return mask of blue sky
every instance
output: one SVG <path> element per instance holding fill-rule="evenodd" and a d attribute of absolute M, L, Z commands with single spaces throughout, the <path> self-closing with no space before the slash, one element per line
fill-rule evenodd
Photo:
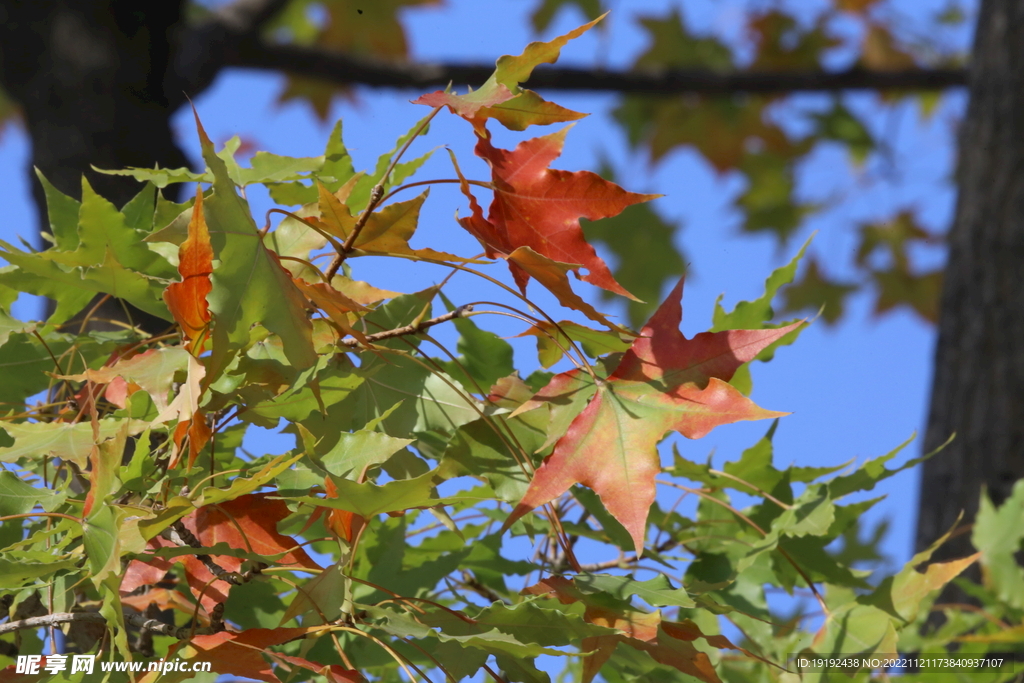
<path fill-rule="evenodd" d="M 830 204 L 829 208 L 808 220 L 790 244 L 780 250 L 772 239 L 739 236 L 740 216 L 729 207 L 743 185 L 735 174 L 718 175 L 692 151 L 678 149 L 656 166 L 631 150 L 609 114 L 615 103 L 613 96 L 547 94 L 550 100 L 593 115 L 578 123 L 569 134 L 565 154 L 553 166 L 569 170 L 596 169 L 601 158 L 611 158 L 626 189 L 664 194 L 656 209 L 686 227 L 677 235 L 695 274 L 685 286 L 683 331 L 689 336 L 709 328 L 715 297 L 724 293 L 726 309 L 739 300 L 759 296 L 769 271 L 789 260 L 810 233 L 818 231 L 813 248 L 832 274 L 851 276 L 854 223 L 891 216 L 898 208 L 915 207 L 928 228 L 944 231 L 950 219 L 955 196 L 948 181 L 953 165 L 952 130 L 963 106 L 962 95 L 949 95 L 927 121 L 913 103 L 897 107 L 895 113 L 882 113 L 873 94 L 848 95 L 846 105 L 866 115 L 871 129 L 892 146 L 891 164 L 873 156 L 863 168 L 854 167 L 840 148 L 822 148 L 798 171 L 801 198 Z M 793 347 L 782 349 L 772 363 L 754 368 L 754 398 L 762 407 L 794 413 L 782 420 L 775 439 L 776 464 L 830 465 L 884 454 L 925 426 L 934 329 L 902 310 L 879 318 L 872 316 L 870 296 L 855 296 L 842 323 L 831 329 L 816 321 Z M 320 155 L 334 119 L 344 119 L 345 137 L 359 169 L 367 167 L 428 110 L 408 103 L 418 92 L 358 90 L 355 101 L 336 101 L 328 122 L 318 121 L 306 105 L 275 103 L 284 81 L 276 75 L 228 70 L 195 103 L 208 133 L 219 143 L 236 134 L 254 142 L 257 148 L 293 156 Z M 481 61 L 520 51 L 533 38 L 527 18 L 535 3 L 522 0 L 450 0 L 445 7 L 416 9 L 406 15 L 413 55 L 421 59 Z M 644 47 L 644 35 L 632 18 L 633 13 L 663 14 L 673 3 L 650 0 L 615 1 L 607 32 L 593 31 L 564 49 L 562 62 L 624 66 Z M 0 183 L 4 217 L 0 237 L 13 242 L 18 234 L 32 241 L 36 223 L 25 172 L 29 152 L 23 131 L 13 126 L 0 138 Z M 888 498 L 864 518 L 868 527 L 887 517 L 893 524 L 883 548 L 899 563 L 910 558 L 918 490 L 918 473 L 905 472 L 878 487 Z M 464 199 L 452 187 L 435 186 L 419 229 L 419 243 L 469 255 L 480 249 L 453 221 L 453 211 L 467 212 Z M 701 461 L 713 450 L 716 465 L 735 457 L 765 433 L 768 423 L 743 423 L 718 429 L 700 441 L 678 440 L 682 454 Z M 445 144 L 454 149 L 468 177 L 485 177 L 485 167 L 471 155 L 472 135 L 466 123 L 444 113 L 411 155 Z M 442 270 L 392 263 L 355 265 L 356 276 L 392 290 L 415 291 L 444 277 Z M 739 40 L 739 12 L 748 2 L 686 2 L 685 13 L 691 25 Z M 775 112 L 783 126 L 801 126 L 802 112 L 826 106 L 826 97 L 805 95 Z M 193 161 L 198 158 L 198 145 L 189 112 L 179 112 L 174 126 Z M 456 304 L 482 298 L 479 285 L 459 275 L 447 291 Z M 438 150 L 419 178 L 452 177 L 447 155 Z M 532 342 L 514 339 L 517 364 L 528 371 L 537 364 Z M 908 22 L 938 9 L 944 2 L 900 2 Z M 569 10 L 561 14 L 543 37 L 561 34 L 584 20 Z M 502 320 L 474 319 L 507 336 L 522 330 Z M 508 147 L 527 136 L 499 131 L 497 144 Z M 249 195 L 259 221 L 269 204 L 265 197 Z M 896 464 L 920 453 L 918 441 L 897 457 Z M 580 282 L 577 291 L 597 303 L 596 290 Z M 530 288 L 543 307 L 558 311 L 551 299 Z M 801 9 L 820 6 L 820 2 L 800 2 Z M 923 254 L 924 260 L 941 261 L 941 255 Z M 846 57 L 836 50 L 837 66 Z"/>

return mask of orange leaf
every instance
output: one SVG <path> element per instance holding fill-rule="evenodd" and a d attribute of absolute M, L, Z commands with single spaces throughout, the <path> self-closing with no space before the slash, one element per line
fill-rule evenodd
<path fill-rule="evenodd" d="M 577 265 L 557 262 L 539 254 L 528 246 L 516 248 L 507 258 L 510 266 L 524 274 L 537 280 L 557 298 L 562 305 L 581 312 L 589 318 L 621 333 L 632 334 L 628 331 L 608 321 L 606 317 L 580 297 L 572 290 L 568 275 L 569 270 L 579 269 Z"/>
<path fill-rule="evenodd" d="M 279 628 L 277 629 L 250 629 L 237 633 L 226 631 L 214 634 L 194 637 L 186 644 L 184 657 L 193 662 L 211 662 L 213 671 L 222 675 L 227 674 L 276 683 L 280 681 L 262 653 L 272 646 L 279 645 L 305 636 L 313 629 L 307 628 Z M 195 652 L 191 657 L 187 653 L 189 648 Z"/>
<path fill-rule="evenodd" d="M 351 512 L 344 510 L 329 508 L 318 508 L 318 510 L 329 510 L 328 523 L 328 528 L 347 542 L 351 543 L 359 526 L 365 521 L 362 517 Z M 327 498 L 338 498 L 337 486 L 328 476 L 324 481 Z"/>
<path fill-rule="evenodd" d="M 743 420 L 763 419 L 785 415 L 758 407 L 728 383 L 738 367 L 754 358 L 761 350 L 803 323 L 798 323 L 773 329 L 708 332 L 687 340 L 678 329 L 682 314 L 680 300 L 683 284 L 681 279 L 605 382 L 597 385 L 579 370 L 559 374 L 517 413 L 551 402 L 555 406 L 579 403 L 588 392 L 594 397 L 562 433 L 552 453 L 536 473 L 524 497 L 505 523 L 505 528 L 532 509 L 558 497 L 578 482 L 596 491 L 612 515 L 631 533 L 638 554 L 642 553 L 648 512 L 655 496 L 655 477 L 661 469 L 656 445 L 670 430 L 696 440 L 716 426 Z"/>
<path fill-rule="evenodd" d="M 191 220 L 188 227 L 188 237 L 179 248 L 179 272 L 183 281 L 168 286 L 164 293 L 164 298 L 170 311 L 189 340 L 190 345 L 200 344 L 207 331 L 211 316 L 206 298 L 213 288 L 211 282 L 213 251 L 202 207 L 202 187 L 198 187 Z"/>
<path fill-rule="evenodd" d="M 320 568 L 298 544 L 296 540 L 277 532 L 277 524 L 290 514 L 283 500 L 268 498 L 268 494 L 248 494 L 227 502 L 203 507 L 183 518 L 182 522 L 206 548 L 223 541 L 230 547 L 266 556 L 285 554 L 275 563 L 281 565 L 294 565 L 314 569 Z M 200 602 L 210 612 L 216 604 L 227 600 L 228 583 L 218 580 L 206 585 L 214 577 L 205 564 L 195 556 L 190 555 L 183 558 L 187 582 L 197 598 L 206 586 Z M 238 571 L 244 562 L 239 557 L 210 556 L 220 568 L 230 572 Z"/>
<path fill-rule="evenodd" d="M 152 586 L 162 581 L 167 572 L 171 570 L 175 561 L 159 557 L 150 557 L 145 562 L 135 559 L 131 560 L 127 567 L 119 589 L 123 598 L 143 586 Z M 156 536 L 149 540 L 146 546 L 148 550 L 152 550 L 163 547 L 176 547 L 174 544 L 160 536 Z"/>
<path fill-rule="evenodd" d="M 172 468 L 176 466 L 180 458 L 181 446 L 184 436 L 188 436 L 189 455 L 187 465 L 187 470 L 192 468 L 198 455 L 209 441 L 212 435 L 212 431 L 206 420 L 204 413 L 197 409 L 190 419 L 179 422 L 173 433 L 174 453 L 168 466 Z"/>
<path fill-rule="evenodd" d="M 155 604 L 158 610 L 174 609 L 191 618 L 196 611 L 195 604 L 187 597 L 179 591 L 167 588 L 157 587 L 139 595 L 121 596 L 121 604 L 135 608 L 140 612 L 145 612 L 150 604 Z M 205 625 L 210 624 L 210 616 L 201 608 L 198 614 L 200 624 Z"/>

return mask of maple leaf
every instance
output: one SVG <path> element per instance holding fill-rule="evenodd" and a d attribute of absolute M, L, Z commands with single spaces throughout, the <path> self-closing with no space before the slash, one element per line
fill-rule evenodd
<path fill-rule="evenodd" d="M 125 407 L 124 398 L 140 389 L 148 393 L 158 411 L 166 410 L 169 404 L 167 397 L 173 383 L 175 371 L 187 369 L 189 353 L 180 347 L 152 348 L 142 353 L 126 357 L 115 358 L 114 362 L 98 369 L 87 369 L 81 374 L 59 376 L 60 378 L 108 385 L 105 395 L 107 399 L 121 407 Z"/>
<path fill-rule="evenodd" d="M 211 276 L 213 272 L 213 250 L 203 211 L 202 186 L 198 186 L 191 219 L 188 226 L 188 238 L 179 246 L 179 261 L 178 270 L 183 281 L 170 284 L 164 292 L 164 300 L 175 319 L 189 340 L 189 346 L 198 345 L 202 349 L 202 343 L 207 335 L 211 316 L 206 298 L 212 290 Z"/>
<path fill-rule="evenodd" d="M 216 321 L 212 333 L 212 354 L 207 362 L 211 378 L 218 377 L 239 351 L 250 344 L 252 331 L 257 323 L 281 338 L 284 352 L 292 366 L 302 370 L 312 366 L 317 358 L 312 342 L 312 324 L 306 313 L 304 298 L 293 284 L 290 272 L 284 268 L 278 255 L 263 244 L 263 235 L 255 225 L 246 200 L 239 195 L 224 159 L 217 155 L 212 142 L 201 125 L 197 113 L 193 111 L 204 160 L 214 175 L 213 194 L 205 199 L 203 214 L 208 224 L 213 250 L 219 262 L 211 278 L 213 286 L 207 298 L 211 313 Z"/>
<path fill-rule="evenodd" d="M 582 312 L 590 319 L 603 324 L 621 333 L 632 334 L 627 330 L 609 322 L 605 316 L 572 291 L 567 272 L 578 269 L 578 265 L 554 261 L 536 252 L 528 246 L 516 248 L 506 259 L 514 273 L 521 273 L 526 277 L 531 277 L 540 283 L 553 294 L 563 306 Z"/>
<path fill-rule="evenodd" d="M 802 280 L 784 289 L 784 312 L 792 312 L 804 309 L 820 309 L 822 318 L 827 325 L 834 325 L 842 318 L 846 299 L 860 288 L 856 284 L 832 280 L 822 273 L 816 259 L 811 256 Z"/>
<path fill-rule="evenodd" d="M 370 215 L 352 246 L 361 253 L 387 255 L 398 254 L 433 260 L 465 262 L 478 262 L 471 259 L 462 258 L 445 252 L 439 252 L 429 248 L 413 249 L 409 244 L 418 224 L 420 209 L 430 192 L 425 192 L 412 200 L 391 204 Z M 322 230 L 343 240 L 348 239 L 357 223 L 345 201 L 352 186 L 346 186 L 333 194 L 318 182 L 320 218 L 309 218 L 310 223 L 316 225 Z"/>
<path fill-rule="evenodd" d="M 136 559 L 130 561 L 124 573 L 119 589 L 122 597 L 127 597 L 143 586 L 152 586 L 162 581 L 167 573 L 173 568 L 174 561 L 157 556 L 149 557 L 144 561 Z M 160 536 L 155 536 L 146 543 L 146 550 L 153 550 L 165 547 L 176 547 L 173 543 Z"/>
<path fill-rule="evenodd" d="M 267 494 L 246 494 L 230 501 L 204 506 L 182 518 L 182 523 L 207 548 L 223 542 L 233 548 L 265 556 L 281 556 L 275 563 L 315 569 L 320 568 L 292 538 L 276 532 L 277 524 L 290 514 L 283 500 L 268 499 Z M 178 561 L 183 562 L 187 582 L 207 615 L 216 604 L 228 599 L 221 580 L 207 585 L 214 577 L 205 563 L 192 554 L 182 558 L 170 559 L 154 556 L 133 560 L 129 563 L 119 589 L 122 596 L 128 596 L 140 587 L 159 583 Z M 218 567 L 230 573 L 241 569 L 243 561 L 235 556 L 211 556 Z M 160 536 L 155 536 L 147 542 L 147 549 L 176 548 L 176 544 Z"/>
<path fill-rule="evenodd" d="M 910 69 L 917 66 L 914 57 L 900 47 L 892 33 L 885 27 L 872 23 L 863 37 L 861 63 L 868 68 L 879 70 L 891 70 Z"/>
<path fill-rule="evenodd" d="M 785 415 L 758 407 L 728 383 L 737 369 L 773 342 L 804 323 L 797 323 L 773 329 L 706 332 L 687 340 L 680 331 L 682 278 L 641 332 L 609 378 L 596 384 L 578 369 L 559 374 L 515 415 L 547 403 L 554 404 L 553 420 L 559 405 L 578 404 L 589 394 L 593 398 L 562 432 L 552 428 L 549 433 L 563 434 L 549 457 L 536 473 L 524 497 L 505 523 L 505 528 L 532 509 L 553 500 L 578 482 L 597 492 L 610 513 L 629 531 L 638 554 L 642 553 L 648 511 L 655 498 L 655 477 L 660 469 L 656 445 L 669 430 L 692 439 L 703 437 L 714 427 L 738 421 L 770 418 Z"/>
<path fill-rule="evenodd" d="M 587 273 L 579 276 L 582 280 L 629 298 L 635 298 L 614 279 L 607 265 L 586 241 L 579 220 L 583 218 L 594 220 L 615 216 L 628 206 L 661 196 L 629 192 L 589 171 L 572 172 L 550 169 L 549 164 L 561 154 L 566 134 L 571 125 L 556 133 L 524 141 L 511 151 L 495 148 L 486 137 L 479 135 L 475 153 L 488 162 L 492 171 L 494 197 L 486 220 L 476 200 L 470 201 L 472 216 L 460 219 L 460 224 L 483 243 L 491 257 L 511 255 L 517 248 L 528 247 L 538 254 L 556 262 L 573 265 L 573 269 L 585 268 Z M 530 276 L 524 268 L 512 261 L 510 268 L 517 283 L 524 292 Z"/>
<path fill-rule="evenodd" d="M 262 653 L 272 646 L 278 645 L 304 637 L 317 628 L 308 628 L 248 629 L 237 633 L 226 631 L 210 635 L 194 636 L 178 654 L 193 662 L 212 662 L 212 670 L 222 675 L 229 674 L 274 683 L 280 681 Z M 360 680 L 354 677 L 347 680 Z M 346 679 L 333 678 L 334 681 Z"/>
<path fill-rule="evenodd" d="M 700 637 L 713 647 L 740 651 L 750 657 L 771 663 L 743 648 L 737 647 L 722 635 L 705 635 L 697 624 L 690 620 L 679 622 L 663 622 L 660 611 L 648 613 L 632 608 L 628 602 L 616 599 L 604 592 L 585 592 L 573 579 L 558 576 L 547 578 L 523 590 L 522 594 L 553 597 L 563 604 L 582 603 L 585 607 L 583 619 L 589 623 L 617 630 L 619 634 L 602 635 L 585 638 L 581 644 L 582 650 L 591 653 L 584 659 L 582 682 L 590 683 L 620 643 L 648 653 L 653 659 L 708 683 L 719 683 L 719 678 L 708 656 L 693 646 L 692 642 Z"/>
<path fill-rule="evenodd" d="M 457 95 L 449 91 L 438 91 L 420 96 L 413 103 L 436 107 L 446 106 L 454 113 L 470 121 L 479 135 L 489 136 L 483 122 L 489 118 L 495 119 L 511 130 L 521 131 L 530 125 L 542 125 L 580 119 L 586 115 L 546 101 L 533 91 L 520 88 L 519 84 L 528 80 L 534 68 L 543 63 L 554 63 L 559 57 L 561 48 L 571 40 L 583 34 L 604 18 L 602 14 L 594 20 L 548 42 L 533 42 L 518 56 L 505 55 L 497 60 L 495 71 L 479 89 L 464 95 Z"/>
<path fill-rule="evenodd" d="M 283 555 L 275 564 L 294 565 L 317 570 L 320 566 L 308 556 L 295 539 L 277 532 L 277 524 L 291 513 L 283 500 L 269 498 L 267 494 L 247 494 L 226 502 L 202 507 L 182 519 L 183 524 L 206 548 L 222 541 L 234 548 L 265 556 Z M 227 583 L 216 581 L 207 586 L 214 577 L 209 568 L 196 556 L 190 555 L 183 558 L 186 579 L 193 592 L 207 611 L 227 599 Z M 211 556 L 219 567 L 229 572 L 239 571 L 244 560 L 229 556 Z"/>
<path fill-rule="evenodd" d="M 875 307 L 875 313 L 879 315 L 895 308 L 900 305 L 907 305 L 928 322 L 937 324 L 939 313 L 939 303 L 943 274 L 941 269 L 918 274 L 894 267 L 888 270 L 871 271 L 871 275 L 878 289 L 878 296 Z"/>
<path fill-rule="evenodd" d="M 368 343 L 363 333 L 352 326 L 357 318 L 352 313 L 368 311 L 365 306 L 353 300 L 326 283 L 319 283 L 313 284 L 298 278 L 293 278 L 294 284 L 311 303 L 315 308 L 320 309 L 342 334 L 350 334 L 363 343 Z"/>

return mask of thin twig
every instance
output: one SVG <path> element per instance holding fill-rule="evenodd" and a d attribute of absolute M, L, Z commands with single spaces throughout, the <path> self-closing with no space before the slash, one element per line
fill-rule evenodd
<path fill-rule="evenodd" d="M 365 208 L 326 272 L 325 277 L 327 283 L 331 281 L 351 252 L 361 232 L 375 209 L 383 200 L 385 196 L 385 187 L 392 172 L 404 154 L 441 109 L 441 107 L 436 107 L 432 112 L 409 137 L 401 149 L 397 152 L 379 181 L 371 190 L 369 202 Z"/>
<path fill-rule="evenodd" d="M 720 470 L 710 469 L 708 473 L 718 476 L 728 478 L 749 488 L 758 493 L 758 494 L 782 508 L 788 510 L 792 509 L 793 506 L 782 502 L 760 488 L 736 476 Z"/>
<path fill-rule="evenodd" d="M 463 305 L 452 311 L 436 317 L 401 327 L 372 334 L 366 336 L 366 340 L 372 343 L 392 338 L 420 333 L 436 325 L 463 317 L 474 309 L 472 305 Z M 354 348 L 360 346 L 361 342 L 355 339 L 343 339 L 338 344 Z"/>
<path fill-rule="evenodd" d="M 258 573 L 264 568 L 258 563 L 250 570 L 244 573 L 229 571 L 220 566 L 208 554 L 195 554 L 196 558 L 217 578 L 233 585 L 241 585 L 251 580 L 252 576 Z M 189 547 L 199 549 L 204 547 L 202 543 L 179 519 L 161 533 L 164 538 L 182 547 Z"/>

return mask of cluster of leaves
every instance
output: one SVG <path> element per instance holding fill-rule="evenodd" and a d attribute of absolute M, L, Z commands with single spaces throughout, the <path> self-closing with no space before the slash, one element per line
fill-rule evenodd
<path fill-rule="evenodd" d="M 815 202 L 801 197 L 796 177 L 799 168 L 822 150 L 837 146 L 845 149 L 852 163 L 861 170 L 872 156 L 884 166 L 891 142 L 879 136 L 874 125 L 842 95 L 823 96 L 815 102 L 795 103 L 790 95 L 784 93 L 768 95 L 669 96 L 632 94 L 623 97 L 612 113 L 633 146 L 658 163 L 680 148 L 695 150 L 717 174 L 738 174 L 746 183 L 734 202 L 743 233 L 772 236 L 783 247 L 811 216 L 828 210 L 833 200 Z M 630 64 L 632 69 L 657 72 L 670 69 L 773 73 L 789 71 L 826 72 L 835 67 L 835 53 L 842 53 L 845 67 L 885 72 L 923 67 L 940 68 L 960 64 L 964 57 L 943 42 L 941 28 L 963 23 L 964 13 L 952 4 L 935 13 L 933 30 L 909 29 L 895 4 L 876 0 L 835 0 L 819 8 L 775 5 L 745 9 L 734 32 L 744 37 L 739 42 L 695 30 L 679 9 L 630 17 L 648 37 L 648 47 Z M 786 311 L 814 311 L 825 305 L 823 320 L 830 325 L 842 318 L 847 298 L 858 291 L 871 291 L 877 314 L 905 306 L 929 322 L 936 319 L 941 271 L 910 258 L 907 247 L 938 244 L 937 236 L 921 228 L 914 209 L 903 206 L 895 215 L 855 225 L 858 253 L 871 249 L 881 231 L 894 254 L 882 262 L 827 263 L 812 255 L 798 284 L 786 291 Z M 323 17 L 312 18 L 309 0 L 294 0 L 269 30 L 301 44 L 383 60 L 404 60 L 410 57 L 399 11 L 407 8 L 440 4 L 432 0 L 392 0 L 375 4 L 369 14 L 354 0 L 325 1 Z M 627 209 L 619 219 L 586 230 L 590 239 L 605 244 L 623 264 L 615 276 L 646 302 L 629 303 L 631 322 L 638 326 L 651 314 L 664 283 L 683 268 L 676 234 L 680 226 L 642 205 Z M 608 5 L 598 0 L 542 0 L 531 15 L 533 29 L 543 32 L 562 11 L 571 7 L 594 21 Z M 342 91 L 330 84 L 291 77 L 282 99 L 303 98 L 325 119 L 332 97 Z M 878 96 L 878 105 L 895 107 L 915 99 L 925 120 L 939 103 L 935 93 Z M 624 240 L 613 226 L 641 220 L 652 227 L 642 242 Z M 831 273 L 841 268 L 857 275 L 846 280 Z M 782 118 L 801 121 L 799 126 L 779 125 Z M 629 267 L 643 259 L 645 268 Z"/>
<path fill-rule="evenodd" d="M 499 681 L 548 681 L 541 657 L 559 658 L 563 669 L 582 680 L 766 680 L 797 676 L 788 658 L 795 653 L 886 653 L 963 641 L 978 653 L 1020 637 L 1024 582 L 1011 551 L 1021 540 L 1024 487 L 1000 508 L 985 507 L 973 531 L 980 554 L 920 570 L 930 551 L 880 583 L 856 568 L 856 521 L 875 501 L 844 501 L 901 470 L 885 467 L 896 451 L 854 468 L 775 468 L 769 434 L 720 471 L 680 456 L 662 467 L 656 444 L 672 431 L 695 440 L 720 424 L 781 416 L 753 404 L 746 365 L 793 341 L 805 323 L 773 321 L 772 299 L 794 276 L 799 257 L 769 276 L 764 297 L 715 313 L 713 329 L 688 340 L 679 332 L 681 280 L 638 334 L 616 325 L 574 292 L 567 273 L 616 294 L 630 296 L 583 237 L 580 220 L 610 217 L 651 196 L 630 193 L 593 173 L 552 170 L 566 131 L 526 140 L 510 151 L 493 146 L 487 126 L 494 120 L 515 131 L 579 117 L 518 85 L 588 26 L 500 61 L 492 78 L 474 93 L 436 92 L 419 99 L 434 108 L 369 172 L 355 173 L 337 126 L 323 157 L 296 159 L 258 153 L 248 169 L 235 163 L 232 144 L 217 152 L 196 118 L 206 170 L 124 170 L 147 184 L 120 210 L 84 185 L 80 203 L 46 184 L 52 248 L 30 253 L 0 242 L 9 265 L 0 271 L 0 367 L 4 372 L 0 442 L 0 583 L 9 620 L 0 624 L 0 657 L 42 652 L 38 626 L 52 645 L 114 661 L 179 658 L 212 664 L 213 672 L 269 681 L 464 678 L 483 672 Z M 402 156 L 444 106 L 468 121 L 492 176 L 486 182 L 457 177 L 471 210 L 459 223 L 482 243 L 483 255 L 463 257 L 410 244 L 426 194 L 407 201 L 388 201 L 420 164 Z M 450 303 L 439 285 L 406 295 L 351 278 L 349 258 L 413 259 L 476 275 L 506 292 L 512 304 Z M 979 615 L 950 606 L 944 629 L 921 631 L 933 593 L 980 558 L 987 572 L 984 592 L 1001 611 Z M 540 365 L 572 364 L 567 372 L 518 375 L 508 343 L 475 324 L 480 315 L 512 312 L 537 339 Z M 260 230 L 240 189 L 263 184 L 277 200 L 304 206 Z M 113 297 L 169 323 L 163 331 L 96 319 L 97 298 Z M 766 599 L 772 589 L 814 595 L 821 625 L 816 635 L 801 627 L 807 614 L 780 615 Z M 550 318 L 525 298 L 530 279 L 603 329 Z M 281 427 L 297 444 L 287 453 L 251 456 L 241 446 L 247 431 Z M 49 296 L 57 305 L 46 322 L 19 322 L 9 311 L 18 292 Z M 457 354 L 428 355 L 432 327 L 451 323 L 460 335 Z M 658 501 L 657 486 L 699 499 L 691 517 Z M 174 182 L 200 182 L 194 200 L 178 205 L 157 190 Z M 505 285 L 483 269 L 504 260 L 518 288 Z M 186 672 L 151 673 L 135 681 L 205 680 Z M 3 680 L 43 680 L 47 673 L 18 675 L 8 666 Z M 494 195 L 486 217 L 472 188 Z M 735 625 L 741 639 L 722 635 L 723 620 Z M 607 561 L 580 562 L 583 549 Z"/>
<path fill-rule="evenodd" d="M 783 246 L 813 217 L 839 205 L 839 198 L 811 201 L 799 190 L 798 171 L 817 154 L 838 145 L 862 175 L 871 160 L 885 183 L 893 144 L 848 96 L 838 94 L 800 100 L 782 93 L 770 95 L 729 94 L 701 96 L 627 95 L 613 111 L 630 144 L 657 164 L 682 147 L 697 152 L 718 175 L 735 174 L 746 184 L 733 203 L 743 233 L 769 236 Z M 630 17 L 648 37 L 648 46 L 629 66 L 639 71 L 696 70 L 731 73 L 829 72 L 841 61 L 843 67 L 879 71 L 960 66 L 965 56 L 942 40 L 943 28 L 963 24 L 966 13 L 952 2 L 935 13 L 928 26 L 909 26 L 896 3 L 882 0 L 834 0 L 819 7 L 753 4 L 743 12 L 733 40 L 695 30 L 679 9 Z M 798 283 L 786 292 L 785 311 L 815 311 L 824 306 L 824 323 L 840 321 L 848 298 L 859 291 L 870 291 L 877 315 L 903 306 L 929 322 L 936 319 L 941 270 L 912 255 L 941 244 L 940 236 L 921 227 L 916 207 L 904 206 L 853 226 L 859 253 L 868 249 L 881 230 L 893 256 L 844 264 L 812 254 Z M 352 0 L 290 0 L 264 30 L 275 41 L 383 63 L 400 63 L 412 59 L 402 14 L 408 9 L 438 7 L 441 0 L 383 0 L 369 4 Z M 631 324 L 638 327 L 652 312 L 665 283 L 681 271 L 686 259 L 679 246 L 680 225 L 645 205 L 635 205 L 611 221 L 585 227 L 589 239 L 605 246 L 619 258 L 615 277 L 642 300 L 628 303 Z M 335 96 L 356 97 L 350 88 L 289 72 L 279 99 L 304 101 L 324 120 Z M 540 0 L 530 17 L 534 31 L 545 31 L 564 10 L 573 9 L 594 20 L 607 8 L 600 0 Z M 896 109 L 915 100 L 925 122 L 940 102 L 936 93 L 879 95 L 874 110 Z M 650 226 L 642 241 L 624 239 L 617 227 L 641 221 Z M 0 126 L 16 113 L 0 92 Z M 209 11 L 200 5 L 191 10 L 198 17 Z M 601 174 L 610 178 L 615 172 L 610 166 Z"/>
<path fill-rule="evenodd" d="M 628 95 L 613 113 L 634 147 L 644 149 L 655 162 L 681 147 L 693 148 L 720 174 L 736 172 L 745 179 L 745 188 L 735 199 L 743 233 L 770 235 L 782 245 L 803 226 L 807 218 L 830 207 L 800 198 L 795 175 L 802 163 L 830 145 L 845 148 L 852 163 L 861 169 L 872 153 L 885 157 L 887 141 L 874 134 L 865 117 L 849 106 L 848 99 L 836 93 L 825 103 L 795 104 L 787 94 L 740 97 L 691 97 L 672 98 Z M 887 71 L 914 68 L 924 62 L 934 66 L 948 65 L 957 58 L 930 42 L 916 44 L 898 38 L 897 25 L 877 0 L 858 1 L 836 0 L 809 19 L 778 6 L 745 15 L 747 39 L 740 45 L 695 32 L 676 9 L 661 17 L 641 17 L 639 21 L 649 35 L 649 46 L 632 65 L 637 69 L 704 69 L 725 72 L 827 71 L 830 54 L 838 48 L 859 53 L 848 67 Z M 908 257 L 907 246 L 915 240 L 932 245 L 936 239 L 919 226 L 913 210 L 903 209 L 894 217 L 857 226 L 858 254 L 855 264 L 830 264 L 832 268 L 853 266 L 861 277 L 847 282 L 828 275 L 813 256 L 799 283 L 787 291 L 785 305 L 787 311 L 814 310 L 824 305 L 824 322 L 832 324 L 842 316 L 846 297 L 865 288 L 874 292 L 876 314 L 905 305 L 925 319 L 935 322 L 941 270 L 924 270 Z M 862 255 L 879 245 L 879 238 L 894 251 L 892 260 L 881 264 L 866 264 Z M 938 102 L 932 94 L 916 96 L 925 119 Z M 879 103 L 896 107 L 912 96 L 879 96 Z M 780 126 L 782 109 L 790 119 L 801 119 L 801 126 Z M 856 25 L 861 44 L 850 45 L 851 24 Z"/>

